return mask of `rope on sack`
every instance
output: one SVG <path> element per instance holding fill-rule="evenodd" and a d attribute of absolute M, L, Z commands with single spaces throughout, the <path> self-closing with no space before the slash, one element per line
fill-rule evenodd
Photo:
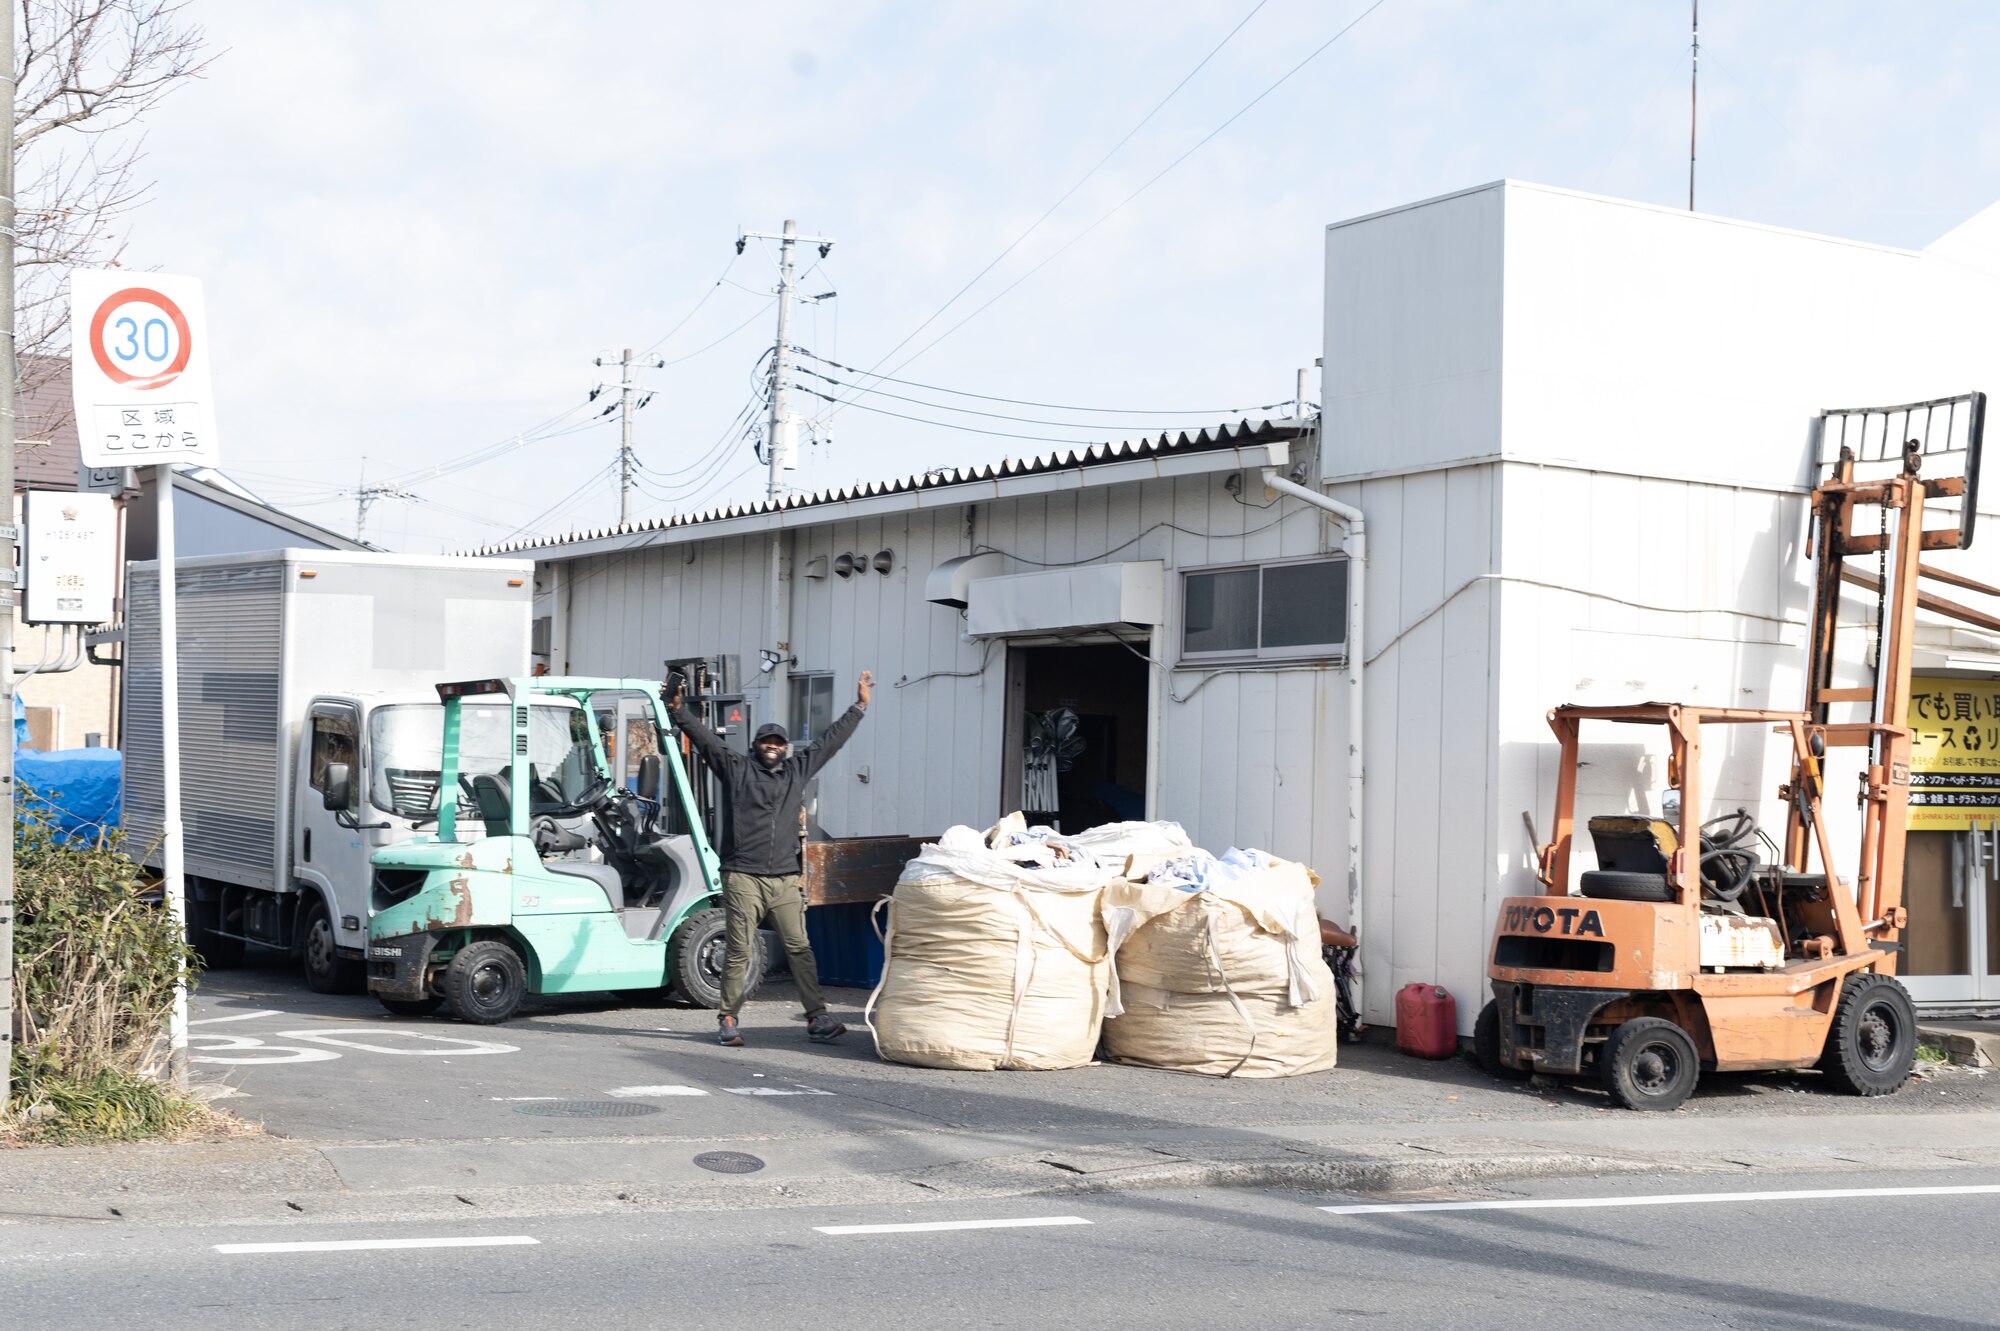
<path fill-rule="evenodd" d="M 1257 1028 L 1246 1007 L 1232 986 L 1221 963 L 1219 945 L 1215 931 L 1215 918 L 1213 910 L 1204 910 L 1205 939 L 1205 962 L 1210 970 L 1212 983 L 1218 981 L 1250 1038 L 1246 1051 L 1228 1071 L 1221 1075 L 1225 1078 L 1233 1077 L 1254 1055 L 1260 1036 Z"/>
<path fill-rule="evenodd" d="M 1026 994 L 1032 986 L 1036 968 L 1036 959 L 1032 936 L 1017 915 L 1015 986 L 1009 1017 L 1002 1067 L 1012 1067 L 1019 1019 Z M 1094 966 L 1103 962 L 1109 953 L 1094 958 L 1074 946 L 1064 935 L 1045 920 L 1034 907 L 1025 887 L 1017 883 L 1008 890 L 1020 909 L 1032 924 L 1055 939 L 1075 959 L 1087 966 Z"/>
<path fill-rule="evenodd" d="M 881 974 L 865 1005 L 863 1019 L 872 1039 L 876 1041 L 878 1057 L 880 1053 L 880 1039 L 872 1021 L 872 1012 L 889 977 L 894 935 L 893 897 L 882 897 L 871 910 L 870 923 L 883 945 L 883 964 Z M 886 933 L 883 926 L 886 917 L 888 925 Z"/>

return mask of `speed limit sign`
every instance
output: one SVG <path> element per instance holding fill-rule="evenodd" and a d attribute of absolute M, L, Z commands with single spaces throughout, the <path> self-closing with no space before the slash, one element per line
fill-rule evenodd
<path fill-rule="evenodd" d="M 217 460 L 207 341 L 200 281 L 192 277 L 118 271 L 72 270 L 71 306 L 73 394 L 82 460 L 86 466 L 103 468 L 197 462 L 213 465 Z"/>

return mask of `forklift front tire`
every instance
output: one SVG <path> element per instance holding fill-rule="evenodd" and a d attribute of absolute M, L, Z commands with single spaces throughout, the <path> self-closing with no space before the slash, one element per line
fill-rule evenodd
<path fill-rule="evenodd" d="M 1532 1070 L 1517 1067 L 1502 1060 L 1499 1028 L 1499 1012 L 1497 1000 L 1489 1000 L 1481 1010 L 1475 1022 L 1474 1049 L 1476 1059 L 1481 1068 L 1496 1079 L 1511 1081 L 1524 1081 L 1532 1075 Z"/>
<path fill-rule="evenodd" d="M 1627 1108 L 1636 1110 L 1667 1111 L 1680 1107 L 1694 1091 L 1699 1075 L 1699 1056 L 1691 1038 L 1673 1022 L 1661 1018 L 1644 1017 L 1627 1020 L 1613 1031 L 1599 1057 L 1599 1073 L 1611 1097 Z"/>
<path fill-rule="evenodd" d="M 459 950 L 446 969 L 443 982 L 446 1002 L 457 1019 L 471 1024 L 492 1025 L 503 1023 L 516 1014 L 526 994 L 526 968 L 518 952 L 504 941 L 489 939 L 475 942 Z"/>
<path fill-rule="evenodd" d="M 727 910 L 719 906 L 698 911 L 689 916 L 671 937 L 669 958 L 674 987 L 685 1000 L 701 1008 L 718 1009 L 722 1004 L 722 987 L 726 953 Z M 744 998 L 752 997 L 761 985 L 767 963 L 762 930 L 752 930 L 753 954 Z"/>
<path fill-rule="evenodd" d="M 1845 977 L 1828 1034 L 1826 1047 L 1818 1066 L 1835 1086 L 1852 1094 L 1868 1097 L 1893 1093 L 1907 1081 L 1914 1064 L 1917 1043 L 1916 1014 L 1907 990 L 1893 977 L 1858 971 Z"/>

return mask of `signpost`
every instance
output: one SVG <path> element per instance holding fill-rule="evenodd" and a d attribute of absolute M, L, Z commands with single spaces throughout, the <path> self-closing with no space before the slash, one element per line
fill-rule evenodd
<path fill-rule="evenodd" d="M 71 276 L 72 381 L 82 466 L 93 468 L 152 467 L 157 508 L 157 546 L 163 773 L 162 858 L 165 900 L 178 929 L 185 933 L 186 921 L 180 798 L 177 638 L 172 469 L 177 462 L 214 465 L 217 460 L 204 305 L 199 279 L 162 274 L 73 269 Z M 176 988 L 170 1024 L 170 1066 L 175 1084 L 186 1085 L 187 992 L 184 975 Z"/>

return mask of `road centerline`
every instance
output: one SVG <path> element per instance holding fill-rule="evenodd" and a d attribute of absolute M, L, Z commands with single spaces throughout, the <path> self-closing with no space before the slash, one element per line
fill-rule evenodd
<path fill-rule="evenodd" d="M 1076 1216 L 1057 1216 L 1002 1219 L 897 1223 L 830 1226 L 814 1226 L 816 1232 L 829 1235 L 855 1235 L 1060 1226 L 1089 1225 L 1092 1221 Z"/>
<path fill-rule="evenodd" d="M 455 1236 L 397 1239 L 369 1239 L 223 1244 L 212 1245 L 215 1252 L 230 1255 L 407 1249 L 518 1246 L 539 1245 L 539 1240 L 525 1235 L 504 1236 Z"/>

